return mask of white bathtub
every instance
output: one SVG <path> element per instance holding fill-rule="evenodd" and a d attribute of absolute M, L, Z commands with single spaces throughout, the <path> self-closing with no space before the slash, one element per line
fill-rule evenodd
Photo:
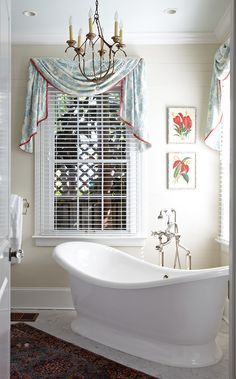
<path fill-rule="evenodd" d="M 188 271 L 165 268 L 142 261 L 117 250 L 103 245 L 84 242 L 68 242 L 57 246 L 54 251 L 54 258 L 63 268 L 69 272 L 73 302 L 78 315 L 71 325 L 74 332 L 114 348 L 133 355 L 168 365 L 183 367 L 201 367 L 217 363 L 222 358 L 222 353 L 215 340 L 221 321 L 228 277 L 228 267 L 222 267 L 209 269 Z M 163 277 L 168 274 L 168 278 Z"/>

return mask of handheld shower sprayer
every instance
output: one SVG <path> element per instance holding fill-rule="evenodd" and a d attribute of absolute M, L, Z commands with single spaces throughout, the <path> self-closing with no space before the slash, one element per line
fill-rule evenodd
<path fill-rule="evenodd" d="M 163 215 L 164 212 L 166 217 L 168 211 L 166 210 L 168 209 L 162 209 L 159 214 L 158 217 L 158 219 L 163 219 L 164 216 Z"/>

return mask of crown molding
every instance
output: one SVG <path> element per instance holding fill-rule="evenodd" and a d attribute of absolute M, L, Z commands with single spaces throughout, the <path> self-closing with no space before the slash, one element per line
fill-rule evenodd
<path fill-rule="evenodd" d="M 125 42 L 130 45 L 151 45 L 186 44 L 215 44 L 220 43 L 215 33 L 206 33 L 202 32 L 190 33 L 170 33 L 126 33 L 125 38 Z M 36 34 L 12 34 L 12 44 L 45 45 L 63 45 L 66 38 L 64 34 L 60 35 Z"/>
<path fill-rule="evenodd" d="M 176 33 L 170 32 L 168 33 L 127 33 L 126 38 L 127 44 L 136 44 L 151 45 L 186 44 L 204 44 L 217 43 L 216 37 L 214 33 L 203 33 L 199 32 L 193 33 Z"/>
<path fill-rule="evenodd" d="M 221 43 L 225 41 L 230 35 L 231 23 L 231 5 L 229 5 L 222 17 L 220 19 L 215 29 L 215 33 L 217 40 Z"/>

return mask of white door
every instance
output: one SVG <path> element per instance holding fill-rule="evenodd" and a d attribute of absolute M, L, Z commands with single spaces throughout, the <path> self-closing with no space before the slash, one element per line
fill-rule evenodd
<path fill-rule="evenodd" d="M 10 277 L 9 248 L 8 238 L 9 234 L 9 195 L 10 187 L 9 183 L 10 179 L 9 170 L 9 160 L 10 120 L 10 0 L 0 0 L 0 379 L 10 379 L 10 374 L 9 370 L 10 366 Z"/>

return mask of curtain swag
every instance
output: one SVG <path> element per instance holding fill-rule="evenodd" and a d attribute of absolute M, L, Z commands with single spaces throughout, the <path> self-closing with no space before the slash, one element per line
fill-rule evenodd
<path fill-rule="evenodd" d="M 220 46 L 215 55 L 213 66 L 213 71 L 210 90 L 209 100 L 208 107 L 207 122 L 205 134 L 205 141 L 208 146 L 215 150 L 221 150 L 221 127 L 220 127 L 223 123 L 223 115 L 221 105 L 222 86 L 223 82 L 228 76 L 230 73 L 230 38 L 224 44 Z"/>
<path fill-rule="evenodd" d="M 120 84 L 120 110 L 119 114 L 122 120 L 132 132 L 134 136 L 140 141 L 139 145 L 141 150 L 151 146 L 148 140 L 146 125 L 146 117 L 145 74 L 145 64 L 143 59 L 126 58 L 117 60 L 115 66 L 115 73 L 104 82 L 97 84 L 87 82 L 80 72 L 77 63 L 67 59 L 45 57 L 41 58 L 32 58 L 29 63 L 27 93 L 24 119 L 20 148 L 25 151 L 31 153 L 33 152 L 33 142 L 32 138 L 37 132 L 38 125 L 48 117 L 48 89 L 49 85 L 64 93 L 74 96 L 92 96 L 103 93 Z M 92 65 L 89 69 L 92 70 Z"/>

